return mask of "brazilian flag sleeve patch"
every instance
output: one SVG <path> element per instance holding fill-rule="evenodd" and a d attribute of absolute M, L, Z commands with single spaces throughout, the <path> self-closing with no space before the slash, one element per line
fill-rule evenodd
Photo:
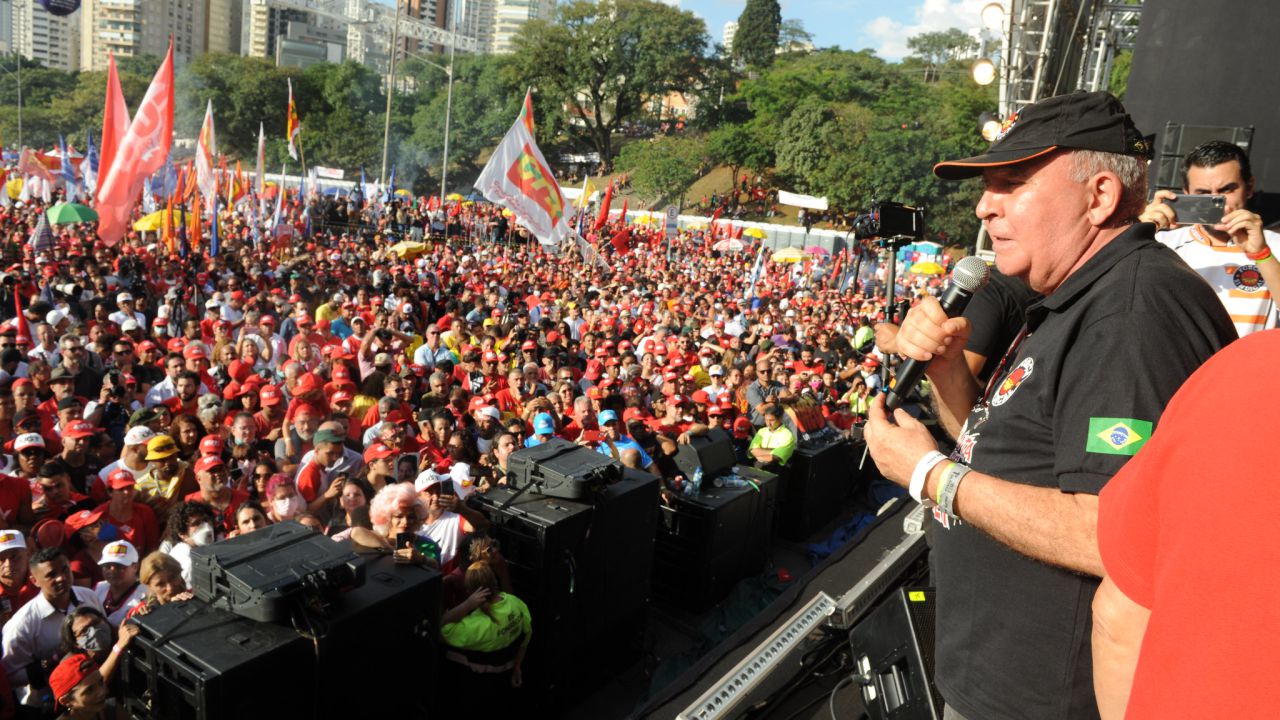
<path fill-rule="evenodd" d="M 1115 455 L 1132 456 L 1138 452 L 1152 434 L 1153 430 L 1152 422 L 1127 418 L 1093 417 L 1089 419 L 1086 452 Z"/>

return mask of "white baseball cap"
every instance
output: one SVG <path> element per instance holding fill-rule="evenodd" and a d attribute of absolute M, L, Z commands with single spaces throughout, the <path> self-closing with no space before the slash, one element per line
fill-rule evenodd
<path fill-rule="evenodd" d="M 37 433 L 26 433 L 16 437 L 14 441 L 14 450 L 18 452 L 31 447 L 36 447 L 45 448 L 46 444 L 42 436 Z"/>
<path fill-rule="evenodd" d="M 485 406 L 476 411 L 476 415 L 479 416 L 487 417 L 495 421 L 501 421 L 501 413 L 495 406 Z"/>
<path fill-rule="evenodd" d="M 132 428 L 124 435 L 124 445 L 131 446 L 144 445 L 156 435 L 148 426 L 140 425 Z"/>
<path fill-rule="evenodd" d="M 129 302 L 133 301 L 133 297 L 130 293 L 126 292 L 122 292 L 117 295 L 116 299 L 117 303 Z"/>
<path fill-rule="evenodd" d="M 12 529 L 6 529 L 0 532 L 0 552 L 16 549 L 26 549 L 27 547 L 25 539 L 23 535 L 20 531 Z"/>
<path fill-rule="evenodd" d="M 104 546 L 99 565 L 116 564 L 128 566 L 139 562 L 139 556 L 135 547 L 127 541 L 119 540 L 111 542 Z"/>

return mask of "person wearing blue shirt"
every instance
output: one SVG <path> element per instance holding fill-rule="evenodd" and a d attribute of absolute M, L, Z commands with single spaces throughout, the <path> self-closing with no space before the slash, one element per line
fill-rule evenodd
<path fill-rule="evenodd" d="M 612 457 L 627 466 L 643 469 L 653 474 L 658 474 L 656 466 L 652 459 L 635 439 L 623 433 L 621 424 L 615 411 L 607 409 L 598 413 L 597 420 L 602 432 L 601 444 L 597 446 L 597 452 Z"/>

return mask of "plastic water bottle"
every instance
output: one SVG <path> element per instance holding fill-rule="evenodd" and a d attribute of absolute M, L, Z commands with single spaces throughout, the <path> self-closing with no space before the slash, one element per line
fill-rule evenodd
<path fill-rule="evenodd" d="M 696 495 L 700 494 L 701 485 L 703 476 L 703 471 L 700 466 L 695 469 L 690 485 L 691 489 L 690 495 Z"/>
<path fill-rule="evenodd" d="M 743 488 L 750 487 L 750 484 L 748 480 L 736 474 L 727 475 L 722 478 L 723 487 L 730 488 Z"/>

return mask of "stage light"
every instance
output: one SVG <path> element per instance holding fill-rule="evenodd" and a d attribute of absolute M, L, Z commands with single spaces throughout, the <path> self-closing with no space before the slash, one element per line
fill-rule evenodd
<path fill-rule="evenodd" d="M 989 58 L 982 58 L 975 63 L 972 68 L 972 76 L 974 80 L 978 85 L 985 86 L 990 84 L 995 80 L 997 72 L 994 64 Z"/>
<path fill-rule="evenodd" d="M 983 7 L 980 14 L 982 25 L 986 28 L 993 30 L 997 30 L 1002 29 L 1005 15 L 1004 7 L 999 3 L 992 2 Z"/>

